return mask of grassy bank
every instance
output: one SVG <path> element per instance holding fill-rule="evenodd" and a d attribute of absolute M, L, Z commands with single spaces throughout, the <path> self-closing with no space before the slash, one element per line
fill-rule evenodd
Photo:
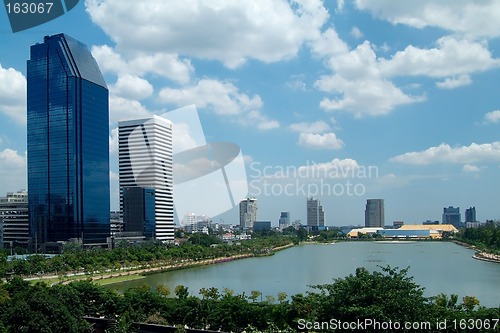
<path fill-rule="evenodd" d="M 145 276 L 136 274 L 131 274 L 129 275 L 125 275 L 113 277 L 110 277 L 102 279 L 95 279 L 92 281 L 100 285 L 107 285 L 129 281 L 140 280 L 145 278 Z"/>

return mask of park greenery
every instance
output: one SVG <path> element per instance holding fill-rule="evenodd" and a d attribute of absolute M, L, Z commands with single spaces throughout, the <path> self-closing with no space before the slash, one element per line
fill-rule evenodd
<path fill-rule="evenodd" d="M 467 322 L 489 324 L 478 330 L 476 326 L 468 331 L 499 331 L 500 323 L 494 321 L 500 317 L 500 308 L 483 308 L 475 297 L 467 296 L 460 300 L 457 295 L 439 295 L 424 298 L 424 290 L 407 275 L 408 269 L 383 267 L 373 273 L 361 267 L 345 278 L 335 279 L 329 284 L 310 286 L 311 290 L 305 294 L 287 295 L 281 291 L 274 295 L 264 295 L 258 291 L 237 295 L 230 289 L 221 290 L 208 286 L 198 291 L 199 297 L 193 296 L 193 292 L 184 286 L 142 286 L 130 289 L 121 294 L 91 281 L 106 272 L 116 273 L 150 267 L 162 267 L 177 263 L 194 263 L 206 260 L 241 255 L 261 256 L 273 254 L 273 249 L 311 239 L 322 242 L 345 239 L 339 230 L 320 231 L 310 234 L 303 228 L 287 228 L 281 233 L 266 231 L 254 234 L 252 239 L 225 244 L 217 236 L 198 233 L 190 235 L 179 245 L 167 245 L 152 241 L 134 244 L 120 242 L 113 251 L 99 248 L 83 249 L 75 243 L 67 243 L 63 253 L 48 259 L 40 254 L 8 261 L 6 252 L 0 252 L 0 273 L 4 278 L 0 285 L 0 332 L 93 332 L 92 324 L 88 317 L 109 319 L 106 332 L 136 332 L 140 323 L 176 326 L 181 331 L 185 327 L 233 332 L 263 332 L 332 331 L 331 320 L 349 322 L 367 319 L 377 322 L 402 322 L 429 323 L 433 331 L 437 331 L 437 323 L 446 321 L 446 332 L 467 332 Z M 499 251 L 500 225 L 492 222 L 478 228 L 461 230 L 456 239 L 491 251 Z M 60 276 L 82 273 L 84 278 L 70 283 L 29 282 L 22 279 L 27 277 L 52 275 Z M 323 323 L 327 326 L 304 327 L 303 323 Z M 363 327 L 365 332 L 380 331 L 378 327 Z"/>
<path fill-rule="evenodd" d="M 294 237 L 283 236 L 261 237 L 232 244 L 223 244 L 221 240 L 213 235 L 208 235 L 201 233 L 193 234 L 183 245 L 165 245 L 160 242 L 151 241 L 134 244 L 125 242 L 119 243 L 115 249 L 111 250 L 99 248 L 83 249 L 74 243 L 67 243 L 62 254 L 49 258 L 42 255 L 31 255 L 26 258 L 20 259 L 7 260 L 7 252 L 0 252 L 0 276 L 18 276 L 29 277 L 47 275 L 63 276 L 68 274 L 89 273 L 111 273 L 134 269 L 138 269 L 194 262 L 210 259 L 214 259 L 246 254 L 251 255 L 262 255 L 271 254 L 273 248 L 284 246 L 294 242 Z"/>
<path fill-rule="evenodd" d="M 423 288 L 414 283 L 412 278 L 407 275 L 407 270 L 381 266 L 379 271 L 371 272 L 359 267 L 353 274 L 336 280 L 329 284 L 313 286 L 310 292 L 289 296 L 284 293 L 263 296 L 259 291 L 253 291 L 248 295 L 235 295 L 232 290 L 206 287 L 199 291 L 200 297 L 192 296 L 187 287 L 158 285 L 154 290 L 146 285 L 130 289 L 120 294 L 87 280 L 49 287 L 43 281 L 32 284 L 17 277 L 0 284 L 0 332 L 92 332 L 92 325 L 85 317 L 109 319 L 107 332 L 136 332 L 138 323 L 143 323 L 235 332 L 264 332 L 331 331 L 329 327 L 320 327 L 305 329 L 303 323 L 325 323 L 334 319 L 344 322 L 371 320 L 382 322 L 438 323 L 447 320 L 447 332 L 467 332 L 459 326 L 455 329 L 452 323 L 465 323 L 469 320 L 489 324 L 490 330 L 469 330 L 474 331 L 493 331 L 494 320 L 500 316 L 499 308 L 482 308 L 475 297 L 464 297 L 460 302 L 456 295 L 427 298 L 423 296 Z M 381 331 L 375 327 L 364 327 L 365 332 Z"/>
<path fill-rule="evenodd" d="M 456 238 L 461 241 L 468 244 L 475 246 L 478 250 L 500 255 L 500 222 L 491 220 L 482 225 L 476 228 L 464 228 L 457 234 Z"/>

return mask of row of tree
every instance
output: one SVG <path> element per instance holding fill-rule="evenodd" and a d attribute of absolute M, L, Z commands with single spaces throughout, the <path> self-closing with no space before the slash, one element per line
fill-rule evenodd
<path fill-rule="evenodd" d="M 85 316 L 110 319 L 107 332 L 136 332 L 135 323 L 146 323 L 232 332 L 286 332 L 309 331 L 323 332 L 332 331 L 337 327 L 344 328 L 336 331 L 352 331 L 341 324 L 364 323 L 363 330 L 367 332 L 390 331 L 374 325 L 391 322 L 395 329 L 397 324 L 410 323 L 420 325 L 394 330 L 410 332 L 415 331 L 478 332 L 499 331 L 500 308 L 490 308 L 480 307 L 476 297 L 465 297 L 460 303 L 456 296 L 441 295 L 431 298 L 424 297 L 422 288 L 413 282 L 412 278 L 407 276 L 407 269 L 402 270 L 387 267 L 375 272 L 369 272 L 363 268 L 358 268 L 355 273 L 341 279 L 335 279 L 332 284 L 317 285 L 310 293 L 293 295 L 289 299 L 285 293 L 279 293 L 277 298 L 267 297 L 262 301 L 260 292 L 254 291 L 249 295 L 236 295 L 229 289 L 201 288 L 199 297 L 190 296 L 188 288 L 180 285 L 172 290 L 160 284 L 154 291 L 148 286 L 130 289 L 122 295 L 88 281 L 82 281 L 50 287 L 40 282 L 33 285 L 19 278 L 14 278 L 0 285 L 0 332 L 92 332 L 91 324 L 85 320 Z"/>
<path fill-rule="evenodd" d="M 21 276 L 50 275 L 64 275 L 68 273 L 116 271 L 131 268 L 138 268 L 174 264 L 187 261 L 195 261 L 225 257 L 241 254 L 258 254 L 279 246 L 289 244 L 293 241 L 286 236 L 266 237 L 249 240 L 233 245 L 223 244 L 215 237 L 202 234 L 195 234 L 190 237 L 188 242 L 180 246 L 168 245 L 153 241 L 135 244 L 122 243 L 112 250 L 97 248 L 86 250 L 76 247 L 67 247 L 64 253 L 48 258 L 42 255 L 31 255 L 24 259 L 15 259 L 8 261 L 6 252 L 0 252 L 0 276 L 13 275 Z"/>

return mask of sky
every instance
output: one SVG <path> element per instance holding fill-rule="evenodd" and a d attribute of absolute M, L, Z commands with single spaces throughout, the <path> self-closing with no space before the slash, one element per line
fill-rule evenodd
<path fill-rule="evenodd" d="M 81 0 L 75 8 L 57 19 L 22 32 L 12 33 L 4 7 L 0 11 L 0 195 L 26 188 L 26 65 L 30 45 L 43 42 L 43 36 L 64 33 L 87 44 L 97 62 L 110 89 L 110 158 L 111 210 L 119 208 L 117 138 L 117 121 L 148 117 L 191 105 L 196 107 L 206 142 L 229 142 L 239 145 L 247 180 L 239 186 L 259 201 L 258 220 L 269 220 L 277 226 L 281 211 L 290 211 L 292 221 L 299 220 L 306 224 L 306 197 L 311 196 L 319 199 L 324 207 L 327 226 L 363 225 L 366 199 L 379 198 L 385 199 L 385 224 L 400 220 L 408 224 L 441 219 L 443 207 L 460 206 L 463 221 L 465 208 L 475 206 L 478 220 L 500 219 L 500 1 L 445 0 L 441 1 L 339 0 L 242 0 L 184 1 L 162 0 Z M 239 224 L 239 209 L 233 208 L 212 217 L 214 222 Z M 192 133 L 186 132 L 173 138 L 179 148 Z M 207 198 L 217 199 L 217 194 L 207 187 L 200 192 Z M 194 201 L 192 212 L 203 213 Z"/>

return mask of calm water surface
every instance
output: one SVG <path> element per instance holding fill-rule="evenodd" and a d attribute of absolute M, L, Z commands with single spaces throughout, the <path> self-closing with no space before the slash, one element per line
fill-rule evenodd
<path fill-rule="evenodd" d="M 476 296 L 483 305 L 492 307 L 500 305 L 500 264 L 480 261 L 472 258 L 474 251 L 448 242 L 414 242 L 392 243 L 370 242 L 342 242 L 334 244 L 314 244 L 297 246 L 277 253 L 273 256 L 247 259 L 207 266 L 150 275 L 141 280 L 124 282 L 109 287 L 119 291 L 145 284 L 155 287 L 159 284 L 163 284 L 173 289 L 180 284 L 187 286 L 193 295 L 197 295 L 200 288 L 217 287 L 221 292 L 223 288 L 230 288 L 236 293 L 249 295 L 252 290 L 261 291 L 264 296 L 269 295 L 276 296 L 280 290 L 290 295 L 313 290 L 308 285 L 331 283 L 333 278 L 341 278 L 354 273 L 357 267 L 365 267 L 371 271 L 380 270 L 378 266 L 389 266 L 403 268 L 410 267 L 409 275 L 414 277 L 414 281 L 425 289 L 425 296 L 433 296 L 440 293 L 457 294 L 461 297 L 468 295 Z"/>

